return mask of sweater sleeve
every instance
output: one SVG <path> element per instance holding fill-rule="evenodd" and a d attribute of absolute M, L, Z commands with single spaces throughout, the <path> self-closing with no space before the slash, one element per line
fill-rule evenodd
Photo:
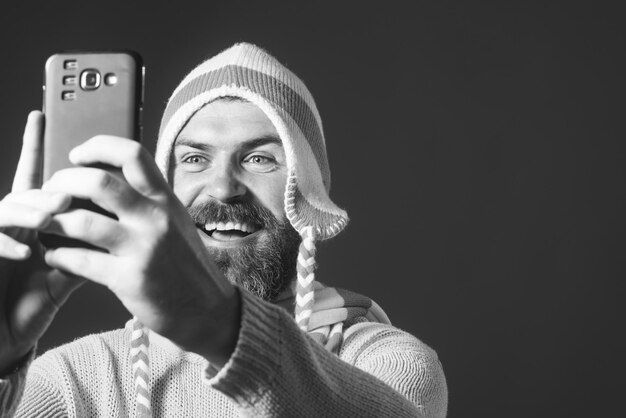
<path fill-rule="evenodd" d="M 29 354 L 21 364 L 11 373 L 5 376 L 0 377 L 0 417 L 9 417 L 13 415 L 23 395 L 27 371 L 35 356 L 35 351 L 33 348 Z"/>
<path fill-rule="evenodd" d="M 207 383 L 233 400 L 246 415 L 264 417 L 445 417 L 447 405 L 447 389 L 441 365 L 435 353 L 409 334 L 388 326 L 370 327 L 361 323 L 346 339 L 340 357 L 328 352 L 305 333 L 299 330 L 292 318 L 282 309 L 260 300 L 242 291 L 242 320 L 238 342 L 233 354 L 225 366 L 214 375 L 207 369 Z"/>
<path fill-rule="evenodd" d="M 18 406 L 15 414 L 15 418 L 29 418 L 33 417 L 44 418 L 64 418 L 68 417 L 67 409 L 60 390 L 45 379 L 40 376 L 34 375 L 29 375 L 27 381 L 22 400 Z"/>
<path fill-rule="evenodd" d="M 38 359 L 33 362 L 35 350 L 33 350 L 26 362 L 10 375 L 0 379 L 0 417 L 29 418 L 60 418 L 68 416 L 63 398 L 59 389 L 46 379 L 45 374 L 33 372 L 37 365 Z"/>

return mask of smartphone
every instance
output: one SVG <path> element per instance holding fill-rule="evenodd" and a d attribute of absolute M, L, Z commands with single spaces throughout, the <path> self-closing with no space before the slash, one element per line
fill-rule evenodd
<path fill-rule="evenodd" d="M 144 78 L 145 71 L 141 56 L 133 51 L 81 51 L 57 53 L 49 57 L 45 65 L 43 110 L 45 117 L 43 169 L 43 181 L 48 180 L 56 171 L 73 166 L 68 157 L 70 150 L 94 136 L 102 134 L 118 136 L 140 141 L 142 133 L 142 121 Z M 62 237 L 46 234 L 40 234 L 41 242 L 48 247 L 71 246 L 85 246 L 85 244 Z M 71 206 L 84 208 L 113 216 L 91 202 L 75 199 Z M 111 167 L 101 167 L 113 171 Z"/>

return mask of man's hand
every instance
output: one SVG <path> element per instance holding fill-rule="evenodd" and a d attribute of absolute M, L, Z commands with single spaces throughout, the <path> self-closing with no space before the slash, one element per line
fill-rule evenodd
<path fill-rule="evenodd" d="M 66 210 L 72 200 L 68 194 L 45 192 L 37 188 L 41 185 L 42 146 L 44 119 L 42 113 L 34 111 L 30 114 L 25 128 L 23 145 L 11 192 L 0 203 L 0 376 L 11 371 L 36 343 L 48 327 L 59 307 L 82 281 L 51 268 L 44 262 L 40 245 L 36 236 L 37 230 L 46 226 L 51 220 L 54 214 Z"/>
<path fill-rule="evenodd" d="M 200 354 L 216 365 L 224 365 L 235 347 L 239 326 L 239 295 L 210 258 L 186 210 L 170 189 L 147 151 L 134 141 L 110 136 L 97 136 L 70 152 L 70 160 L 79 167 L 58 171 L 43 187 L 44 191 L 65 193 L 79 198 L 88 199 L 117 216 L 118 220 L 90 211 L 77 209 L 54 215 L 44 231 L 77 239 L 109 251 L 105 252 L 83 248 L 58 248 L 46 251 L 45 260 L 50 266 L 78 275 L 107 286 L 134 315 L 147 327 L 171 340 L 186 350 Z M 105 170 L 83 166 L 103 164 L 122 169 L 124 179 Z"/>

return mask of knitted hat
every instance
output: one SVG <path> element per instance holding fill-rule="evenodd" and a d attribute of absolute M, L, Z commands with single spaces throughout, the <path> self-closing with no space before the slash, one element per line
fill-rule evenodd
<path fill-rule="evenodd" d="M 177 136 L 192 116 L 206 104 L 221 97 L 232 96 L 247 100 L 262 110 L 277 130 L 285 151 L 288 173 L 284 196 L 284 210 L 289 221 L 302 238 L 297 263 L 297 273 L 295 319 L 301 329 L 307 331 L 314 301 L 315 242 L 333 237 L 345 227 L 348 221 L 347 213 L 332 202 L 329 196 L 331 179 L 321 119 L 312 95 L 300 79 L 263 49 L 249 43 L 239 43 L 202 63 L 186 76 L 170 97 L 161 122 L 155 157 L 156 164 L 167 178 L 173 146 Z M 147 387 L 147 357 L 143 356 L 146 365 L 144 374 L 138 365 L 136 375 L 138 415 L 149 415 L 149 398 L 141 395 L 140 390 Z M 137 356 L 144 348 L 147 354 L 148 338 L 138 322 L 135 328 L 133 340 Z"/>

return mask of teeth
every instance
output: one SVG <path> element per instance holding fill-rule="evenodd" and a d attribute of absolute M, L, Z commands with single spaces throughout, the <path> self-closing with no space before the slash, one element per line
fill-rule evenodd
<path fill-rule="evenodd" d="M 216 223 L 214 222 L 210 222 L 206 223 L 204 229 L 207 231 L 211 231 L 216 230 L 218 231 L 237 230 L 248 233 L 252 233 L 257 230 L 253 226 L 246 223 L 235 223 L 230 221 L 226 223 L 220 222 Z"/>
<path fill-rule="evenodd" d="M 239 224 L 235 225 L 235 227 L 246 233 L 251 233 L 255 232 L 256 229 L 252 226 L 248 224 L 242 223 L 243 224 Z"/>

